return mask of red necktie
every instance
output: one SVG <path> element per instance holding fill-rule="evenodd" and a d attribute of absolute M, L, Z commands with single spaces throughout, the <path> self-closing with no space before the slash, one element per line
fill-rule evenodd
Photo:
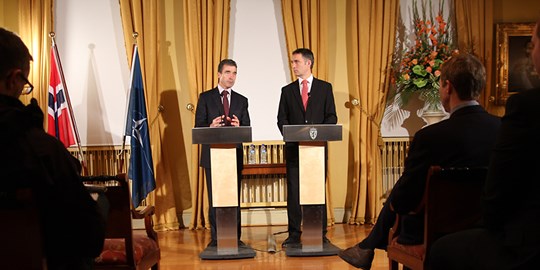
<path fill-rule="evenodd" d="M 225 121 L 226 125 L 230 125 L 226 119 L 229 115 L 229 107 L 230 109 L 228 98 L 228 91 L 224 90 L 223 92 L 222 90 L 223 101 L 223 105 L 225 117 Z"/>
<path fill-rule="evenodd" d="M 307 80 L 303 80 L 302 83 L 302 92 L 301 90 L 303 104 L 305 111 L 307 107 L 308 95 L 308 82 Z"/>

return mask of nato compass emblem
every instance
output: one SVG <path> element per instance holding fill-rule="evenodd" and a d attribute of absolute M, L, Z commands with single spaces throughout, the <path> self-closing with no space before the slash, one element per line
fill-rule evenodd
<path fill-rule="evenodd" d="M 317 129 L 315 127 L 311 127 L 309 131 L 310 138 L 313 140 L 315 140 L 317 136 Z"/>

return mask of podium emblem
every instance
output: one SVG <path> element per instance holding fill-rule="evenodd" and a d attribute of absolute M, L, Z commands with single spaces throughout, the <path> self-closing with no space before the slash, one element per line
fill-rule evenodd
<path fill-rule="evenodd" d="M 317 129 L 315 127 L 311 127 L 309 131 L 310 138 L 313 140 L 315 140 L 317 136 Z"/>

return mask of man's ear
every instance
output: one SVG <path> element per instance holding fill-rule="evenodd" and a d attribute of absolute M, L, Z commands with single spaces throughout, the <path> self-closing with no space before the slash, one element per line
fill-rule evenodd
<path fill-rule="evenodd" d="M 10 90 L 17 89 L 17 81 L 19 78 L 17 77 L 21 76 L 22 72 L 22 70 L 18 69 L 12 69 L 5 78 L 6 88 Z"/>
<path fill-rule="evenodd" d="M 445 82 L 448 87 L 447 88 L 447 94 L 450 95 L 451 95 L 454 90 L 454 87 L 452 83 L 448 80 L 445 81 L 447 82 Z"/>

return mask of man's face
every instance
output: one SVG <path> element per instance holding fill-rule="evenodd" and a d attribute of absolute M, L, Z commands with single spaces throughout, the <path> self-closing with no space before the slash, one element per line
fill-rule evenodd
<path fill-rule="evenodd" d="M 532 39 L 531 41 L 533 45 L 532 53 L 531 56 L 537 73 L 540 74 L 540 40 L 537 35 L 537 32 L 539 25 L 537 24 L 534 29 L 532 35 Z"/>
<path fill-rule="evenodd" d="M 234 86 L 236 78 L 237 73 L 237 69 L 235 66 L 225 65 L 224 65 L 221 72 L 218 72 L 219 83 L 223 88 L 228 89 Z"/>
<path fill-rule="evenodd" d="M 302 54 L 298 53 L 299 54 L 293 54 L 292 57 L 291 63 L 293 71 L 295 75 L 296 76 L 305 79 L 311 74 L 311 61 L 307 60 L 308 59 L 303 58 Z"/>

